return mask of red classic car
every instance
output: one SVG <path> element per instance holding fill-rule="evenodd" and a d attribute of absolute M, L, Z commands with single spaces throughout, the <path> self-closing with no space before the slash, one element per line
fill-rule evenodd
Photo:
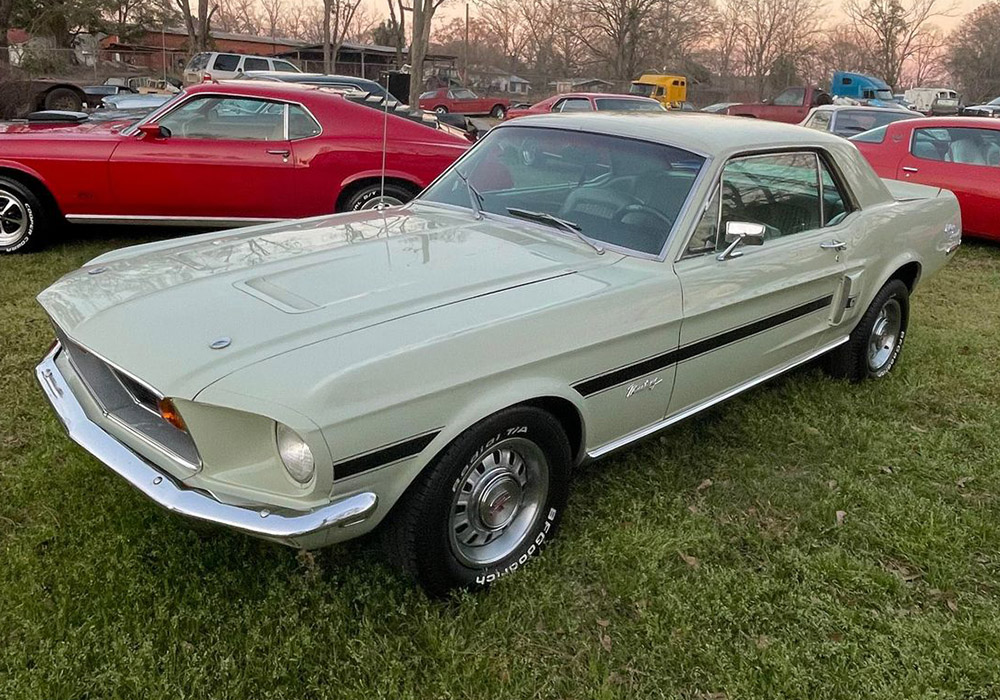
<path fill-rule="evenodd" d="M 667 111 L 657 100 L 639 96 L 602 93 L 567 93 L 553 96 L 538 102 L 527 108 L 511 108 L 506 115 L 508 120 L 518 117 L 536 114 L 554 112 L 607 111 Z"/>
<path fill-rule="evenodd" d="M 206 83 L 189 88 L 139 122 L 17 123 L 0 126 L 0 253 L 21 252 L 42 242 L 61 220 L 77 223 L 138 223 L 217 227 L 309 216 L 402 203 L 413 197 L 471 145 L 458 131 L 399 112 L 373 109 L 344 95 L 311 86 L 245 81 Z M 383 191 L 383 119 L 386 127 L 385 183 Z"/>
<path fill-rule="evenodd" d="M 467 88 L 451 87 L 453 88 L 443 88 L 422 93 L 419 97 L 419 108 L 434 111 L 440 114 L 452 112 L 467 115 L 488 115 L 497 119 L 503 119 L 510 107 L 510 99 L 495 97 L 480 97 Z"/>
<path fill-rule="evenodd" d="M 855 136 L 850 139 L 881 177 L 935 186 L 950 190 L 957 196 L 961 209 L 963 232 L 970 235 L 1000 240 L 1000 160 L 1000 122 L 994 119 L 969 117 L 934 117 L 899 121 Z"/>

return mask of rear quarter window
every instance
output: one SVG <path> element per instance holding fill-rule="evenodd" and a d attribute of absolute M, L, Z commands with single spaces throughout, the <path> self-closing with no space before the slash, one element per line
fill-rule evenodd
<path fill-rule="evenodd" d="M 215 70 L 224 71 L 235 71 L 239 65 L 240 57 L 239 55 L 231 54 L 217 54 L 212 68 Z"/>
<path fill-rule="evenodd" d="M 869 143 L 883 143 L 888 127 L 888 125 L 876 128 L 851 137 L 850 141 Z"/>

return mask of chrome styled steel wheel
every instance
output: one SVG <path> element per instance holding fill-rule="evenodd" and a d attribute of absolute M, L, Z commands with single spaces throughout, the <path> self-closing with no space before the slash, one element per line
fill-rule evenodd
<path fill-rule="evenodd" d="M 16 194 L 8 190 L 0 189 L 0 246 L 12 246 L 20 241 L 29 232 L 31 225 L 31 213 L 25 202 Z"/>
<path fill-rule="evenodd" d="M 899 302 L 896 298 L 890 298 L 884 304 L 876 317 L 869 336 L 867 358 L 869 370 L 876 373 L 887 365 L 891 360 L 900 338 L 900 332 L 902 328 L 902 312 Z"/>
<path fill-rule="evenodd" d="M 373 197 L 363 202 L 358 208 L 358 210 L 382 209 L 394 206 L 400 206 L 406 202 L 398 198 L 390 195 L 382 195 Z"/>
<path fill-rule="evenodd" d="M 460 478 L 451 504 L 449 530 L 449 543 L 456 558 L 469 567 L 484 567 L 503 560 L 521 547 L 542 515 L 549 489 L 549 465 L 544 453 L 534 442 L 515 437 L 502 440 L 471 464 Z"/>

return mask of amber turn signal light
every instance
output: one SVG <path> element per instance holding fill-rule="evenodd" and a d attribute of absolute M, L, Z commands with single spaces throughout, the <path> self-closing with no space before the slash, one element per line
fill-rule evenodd
<path fill-rule="evenodd" d="M 182 431 L 186 431 L 186 426 L 182 418 L 172 400 L 168 398 L 161 398 L 158 403 L 158 408 L 162 418 L 174 427 Z"/>

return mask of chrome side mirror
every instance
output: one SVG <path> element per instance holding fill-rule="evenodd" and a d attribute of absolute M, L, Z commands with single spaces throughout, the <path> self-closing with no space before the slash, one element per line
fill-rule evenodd
<path fill-rule="evenodd" d="M 730 245 L 717 256 L 717 260 L 722 261 L 741 256 L 743 252 L 735 250 L 741 245 L 763 245 L 766 228 L 764 224 L 750 222 L 728 221 L 725 228 L 725 242 Z"/>

